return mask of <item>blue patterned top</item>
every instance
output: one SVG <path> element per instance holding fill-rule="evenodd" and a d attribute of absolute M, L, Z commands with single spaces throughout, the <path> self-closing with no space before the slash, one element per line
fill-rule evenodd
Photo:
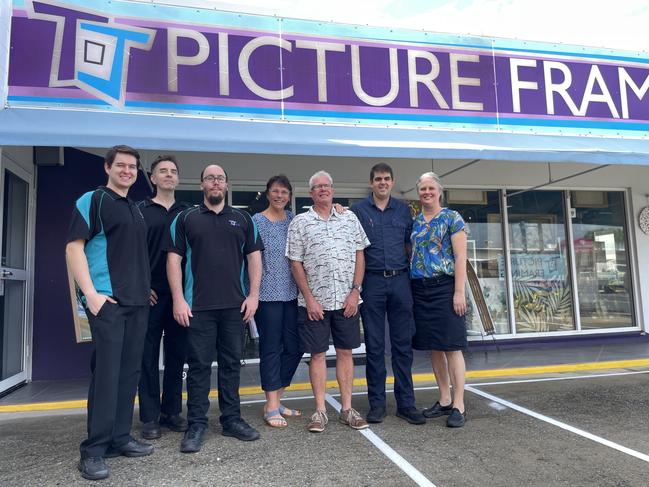
<path fill-rule="evenodd" d="M 434 277 L 446 274 L 454 276 L 455 262 L 452 246 L 451 236 L 460 231 L 465 229 L 465 223 L 460 214 L 456 211 L 443 207 L 439 214 L 427 223 L 422 212 L 414 219 L 411 237 L 412 250 L 410 270 L 410 275 L 413 279 Z"/>
<path fill-rule="evenodd" d="M 285 256 L 288 227 L 294 216 L 292 212 L 286 210 L 286 219 L 281 221 L 273 222 L 259 212 L 252 217 L 256 224 L 264 245 L 262 256 L 263 269 L 260 290 L 260 301 L 290 301 L 296 299 L 298 294 L 297 286 L 291 274 L 290 261 Z"/>

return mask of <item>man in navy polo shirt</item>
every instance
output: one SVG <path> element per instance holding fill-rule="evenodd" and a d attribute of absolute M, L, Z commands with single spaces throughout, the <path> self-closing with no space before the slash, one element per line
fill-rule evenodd
<path fill-rule="evenodd" d="M 388 164 L 380 163 L 371 168 L 369 185 L 373 192 L 368 198 L 353 205 L 351 209 L 358 217 L 371 243 L 365 250 L 365 260 L 366 268 L 363 283 L 361 312 L 366 352 L 366 374 L 370 410 L 366 418 L 369 423 L 381 423 L 386 415 L 385 321 L 386 313 L 388 318 L 393 371 L 395 379 L 394 393 L 397 404 L 397 416 L 413 424 L 424 424 L 426 420 L 422 413 L 416 409 L 411 371 L 413 356 L 411 343 L 415 328 L 412 308 L 413 304 L 408 271 L 409 262 L 407 248 L 409 244 L 412 219 L 409 206 L 391 196 L 394 180 L 392 168 Z"/>
<path fill-rule="evenodd" d="M 122 455 L 132 457 L 150 455 L 154 446 L 136 441 L 130 434 L 136 390 L 139 376 L 149 308 L 150 284 L 150 272 L 146 236 L 146 223 L 138 207 L 127 196 L 129 189 L 136 182 L 140 154 L 131 147 L 120 145 L 109 150 L 105 158 L 104 167 L 108 177 L 107 184 L 83 195 L 76 202 L 67 239 L 66 257 L 73 276 L 83 294 L 94 346 L 91 362 L 92 375 L 88 396 L 88 438 L 81 443 L 79 469 L 84 478 L 94 480 L 108 477 L 109 472 L 103 458 Z"/>
<path fill-rule="evenodd" d="M 172 245 L 167 255 L 167 272 L 173 300 L 173 313 L 177 322 L 188 328 L 188 351 L 187 406 L 189 427 L 181 443 L 180 451 L 186 453 L 199 452 L 206 431 L 212 361 L 216 348 L 218 367 L 218 399 L 221 416 L 222 434 L 246 441 L 258 440 L 260 434 L 241 418 L 239 388 L 244 326 L 255 314 L 258 304 L 262 268 L 261 261 L 262 242 L 251 218 L 248 214 L 226 205 L 227 175 L 219 165 L 208 165 L 201 174 L 201 187 L 205 198 L 201 205 L 185 210 L 176 217 L 171 226 Z M 247 263 L 250 290 L 245 289 L 244 274 Z M 181 262 L 186 258 L 184 287 L 183 289 Z"/>
<path fill-rule="evenodd" d="M 148 327 L 144 347 L 142 369 L 138 390 L 140 419 L 142 423 L 142 437 L 146 439 L 155 439 L 161 437 L 161 425 L 173 431 L 184 432 L 187 428 L 187 422 L 180 414 L 182 410 L 182 379 L 183 369 L 186 358 L 186 330 L 174 320 L 171 294 L 166 273 L 166 249 L 169 245 L 169 227 L 174 218 L 190 205 L 175 200 L 175 189 L 179 182 L 179 170 L 177 161 L 173 155 L 160 155 L 151 164 L 151 180 L 156 189 L 155 197 L 137 203 L 148 226 L 147 236 L 151 274 L 151 304 Z M 164 333 L 164 367 L 162 400 L 160 394 L 159 361 L 160 343 Z"/>

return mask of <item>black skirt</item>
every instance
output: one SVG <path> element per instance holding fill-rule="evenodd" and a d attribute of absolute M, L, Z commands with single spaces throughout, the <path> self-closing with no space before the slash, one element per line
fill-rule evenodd
<path fill-rule="evenodd" d="M 414 318 L 416 326 L 416 330 L 413 340 L 413 349 L 420 350 L 455 351 L 467 349 L 467 338 L 465 316 L 458 316 L 453 309 L 453 298 L 455 286 L 454 276 L 445 275 L 438 277 L 412 280 L 412 292 L 414 304 Z"/>

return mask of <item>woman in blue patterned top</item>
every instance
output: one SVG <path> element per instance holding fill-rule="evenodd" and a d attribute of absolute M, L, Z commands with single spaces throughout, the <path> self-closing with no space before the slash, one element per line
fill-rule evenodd
<path fill-rule="evenodd" d="M 283 175 L 270 177 L 266 187 L 266 196 L 270 204 L 266 210 L 253 216 L 265 248 L 262 253 L 263 267 L 259 305 L 255 318 L 259 333 L 260 345 L 260 368 L 261 384 L 266 396 L 266 404 L 264 410 L 264 419 L 269 426 L 281 428 L 288 426 L 285 417 L 301 416 L 301 412 L 281 406 L 280 400 L 285 388 L 289 386 L 302 357 L 297 330 L 297 287 L 290 270 L 290 262 L 285 256 L 286 241 L 289 223 L 295 215 L 285 208 L 291 198 L 292 187 L 287 177 Z"/>
<path fill-rule="evenodd" d="M 432 418 L 447 415 L 447 427 L 462 427 L 465 422 L 464 392 L 465 366 L 463 351 L 467 345 L 465 320 L 466 304 L 465 294 L 467 241 L 464 222 L 460 214 L 441 205 L 443 187 L 436 173 L 427 172 L 420 177 L 416 185 L 422 210 L 414 220 L 411 236 L 412 253 L 410 269 L 413 295 L 416 330 L 413 340 L 413 349 L 431 351 L 431 362 L 441 396 L 432 407 L 422 410 L 425 417 Z M 450 384 L 453 384 L 454 398 L 451 397 Z"/>

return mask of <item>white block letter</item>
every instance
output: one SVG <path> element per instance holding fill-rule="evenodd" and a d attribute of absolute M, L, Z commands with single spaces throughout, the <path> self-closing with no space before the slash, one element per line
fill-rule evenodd
<path fill-rule="evenodd" d="M 345 52 L 345 45 L 340 43 L 334 43 L 318 41 L 296 40 L 296 48 L 307 49 L 312 49 L 316 50 L 317 68 L 318 96 L 318 102 L 327 102 L 327 82 L 326 59 L 326 51 L 339 52 Z"/>
<path fill-rule="evenodd" d="M 229 96 L 229 56 L 228 45 L 229 43 L 228 34 L 219 32 L 218 35 L 219 49 L 218 53 L 219 57 L 219 94 L 223 96 Z"/>
<path fill-rule="evenodd" d="M 625 68 L 619 66 L 618 71 L 622 112 L 622 116 L 625 120 L 629 118 L 627 87 L 630 87 L 639 100 L 641 100 L 649 90 L 649 73 L 640 88 L 638 86 L 627 72 Z"/>
<path fill-rule="evenodd" d="M 210 49 L 207 38 L 200 32 L 188 29 L 176 28 L 168 28 L 167 33 L 168 76 L 168 91 L 178 92 L 178 82 L 177 69 L 178 65 L 194 66 L 202 64 L 208 58 Z M 193 39 L 197 44 L 199 48 L 198 53 L 193 56 L 182 56 L 177 53 L 178 37 Z"/>
<path fill-rule="evenodd" d="M 241 78 L 248 89 L 259 97 L 271 100 L 280 100 L 293 96 L 293 85 L 279 90 L 270 90 L 260 87 L 252 77 L 249 70 L 249 59 L 253 52 L 259 47 L 267 45 L 276 46 L 290 52 L 292 51 L 292 46 L 289 41 L 269 36 L 263 36 L 250 41 L 242 48 L 239 58 L 238 65 Z"/>
<path fill-rule="evenodd" d="M 359 45 L 351 45 L 352 73 L 352 79 L 353 89 L 356 95 L 360 99 L 365 103 L 372 106 L 384 106 L 394 101 L 398 93 L 399 87 L 397 56 L 397 50 L 394 48 L 389 48 L 390 91 L 382 97 L 375 97 L 367 94 L 362 87 L 359 49 Z"/>
<path fill-rule="evenodd" d="M 454 109 L 476 110 L 483 111 L 483 103 L 479 102 L 465 102 L 460 99 L 460 86 L 480 86 L 481 82 L 479 78 L 459 77 L 458 64 L 460 62 L 470 62 L 475 63 L 479 62 L 479 56 L 477 55 L 450 53 L 451 93 L 452 91 L 452 105 Z"/>
<path fill-rule="evenodd" d="M 521 81 L 519 78 L 519 74 L 518 67 L 537 67 L 537 61 L 533 59 L 526 59 L 510 58 L 510 72 L 512 93 L 513 109 L 515 113 L 521 113 L 520 98 L 520 90 L 524 89 L 533 90 L 538 90 L 538 83 L 534 81 Z"/>
<path fill-rule="evenodd" d="M 440 70 L 439 62 L 436 56 L 432 53 L 425 51 L 408 50 L 408 69 L 409 83 L 410 107 L 419 107 L 417 84 L 421 83 L 428 88 L 440 108 L 448 109 L 449 107 L 443 96 L 433 81 L 438 77 Z M 430 69 L 428 73 L 417 74 L 416 69 L 417 59 L 426 59 L 430 64 Z"/>
<path fill-rule="evenodd" d="M 573 116 L 579 116 L 579 111 L 576 105 L 571 98 L 567 91 L 571 84 L 572 80 L 572 76 L 568 66 L 562 63 L 553 61 L 543 61 L 544 71 L 544 76 L 547 114 L 555 114 L 553 92 L 558 94 L 565 100 Z M 562 72 L 564 77 L 563 81 L 557 84 L 552 82 L 552 70 L 558 70 Z"/>
<path fill-rule="evenodd" d="M 592 102 L 603 102 L 607 104 L 611 113 L 614 118 L 620 118 L 618 111 L 614 103 L 607 86 L 597 65 L 592 65 L 580 108 L 580 115 L 585 116 L 589 105 Z M 594 84 L 597 83 L 602 94 L 597 94 L 593 93 Z"/>

